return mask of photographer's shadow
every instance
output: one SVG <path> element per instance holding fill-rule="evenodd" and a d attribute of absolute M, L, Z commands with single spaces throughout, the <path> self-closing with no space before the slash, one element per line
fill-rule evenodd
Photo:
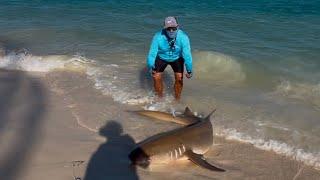
<path fill-rule="evenodd" d="M 107 138 L 107 142 L 103 143 L 92 156 L 88 164 L 84 180 L 99 180 L 112 179 L 116 180 L 118 179 L 125 180 L 129 179 L 135 180 L 139 179 L 136 173 L 136 168 L 130 165 L 130 162 L 128 158 L 128 155 L 135 145 L 133 138 L 126 134 L 123 134 L 122 126 L 118 122 L 114 121 L 109 121 L 105 126 L 100 129 L 99 134 Z"/>

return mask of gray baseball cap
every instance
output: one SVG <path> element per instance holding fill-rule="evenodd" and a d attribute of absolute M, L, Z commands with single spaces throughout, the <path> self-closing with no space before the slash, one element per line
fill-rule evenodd
<path fill-rule="evenodd" d="M 173 27 L 177 27 L 178 25 L 176 18 L 172 16 L 168 16 L 170 17 L 166 17 L 164 21 L 164 28 Z"/>

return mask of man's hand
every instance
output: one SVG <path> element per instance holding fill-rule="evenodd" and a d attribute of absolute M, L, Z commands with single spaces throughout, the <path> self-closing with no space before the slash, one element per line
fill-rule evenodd
<path fill-rule="evenodd" d="M 155 69 L 153 68 L 152 67 L 151 72 L 152 77 L 157 73 Z"/>
<path fill-rule="evenodd" d="M 192 77 L 192 72 L 188 72 L 184 75 L 189 79 Z"/>

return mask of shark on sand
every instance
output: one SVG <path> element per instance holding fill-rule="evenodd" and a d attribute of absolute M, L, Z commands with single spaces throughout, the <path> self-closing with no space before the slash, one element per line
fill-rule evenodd
<path fill-rule="evenodd" d="M 137 165 L 146 169 L 150 164 L 165 163 L 182 159 L 188 159 L 200 167 L 214 171 L 218 171 L 222 172 L 226 170 L 215 166 L 206 161 L 203 155 L 209 150 L 213 143 L 213 132 L 210 120 L 211 115 L 216 111 L 214 110 L 205 118 L 195 117 L 187 106 L 185 113 L 180 116 L 174 116 L 171 114 L 163 112 L 145 110 L 136 112 L 141 115 L 161 120 L 179 123 L 185 125 L 185 126 L 166 132 L 158 134 L 148 138 L 137 144 L 137 147 L 129 154 L 129 158 L 132 162 L 133 165 Z"/>

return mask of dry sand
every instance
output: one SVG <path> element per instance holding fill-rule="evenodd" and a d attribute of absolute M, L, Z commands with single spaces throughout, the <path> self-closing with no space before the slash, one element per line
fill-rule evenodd
<path fill-rule="evenodd" d="M 252 145 L 226 140 L 215 136 L 215 144 L 209 152 L 205 155 L 210 163 L 214 163 L 226 169 L 225 173 L 212 172 L 202 169 L 188 162 L 175 163 L 152 167 L 146 170 L 130 166 L 127 155 L 137 142 L 155 133 L 167 130 L 171 125 L 153 122 L 146 120 L 147 126 L 138 122 L 130 122 L 139 117 L 126 111 L 127 110 L 139 108 L 115 103 L 107 96 L 102 95 L 99 91 L 94 89 L 91 81 L 87 79 L 85 75 L 80 73 L 53 72 L 45 75 L 38 75 L 17 71 L 0 70 L 0 117 L 0 179 L 9 180 L 19 179 L 24 180 L 61 180 L 84 179 L 88 180 L 111 179 L 252 179 L 285 179 L 296 180 L 300 179 L 313 180 L 320 179 L 320 172 L 301 163 L 273 153 L 256 149 Z M 157 130 L 147 131 L 148 126 Z"/>

